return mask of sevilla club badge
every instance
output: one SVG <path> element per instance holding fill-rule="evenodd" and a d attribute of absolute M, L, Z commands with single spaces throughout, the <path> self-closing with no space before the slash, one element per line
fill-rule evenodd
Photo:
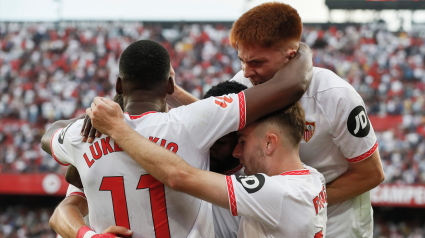
<path fill-rule="evenodd" d="M 314 133 L 315 129 L 315 122 L 311 122 L 305 121 L 305 127 L 304 134 L 303 139 L 304 137 L 305 142 L 308 142 L 312 137 Z"/>

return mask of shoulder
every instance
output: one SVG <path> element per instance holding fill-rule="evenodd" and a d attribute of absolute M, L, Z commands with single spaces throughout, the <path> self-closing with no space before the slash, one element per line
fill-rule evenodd
<path fill-rule="evenodd" d="M 303 97 L 304 98 L 315 98 L 315 101 L 322 106 L 323 109 L 328 112 L 333 111 L 337 109 L 339 110 L 344 108 L 351 109 L 356 106 L 364 106 L 363 100 L 354 88 L 347 82 L 331 71 L 326 69 L 318 68 L 314 68 L 314 76 L 311 84 L 309 88 Z"/>
<path fill-rule="evenodd" d="M 80 119 L 71 123 L 67 126 L 62 129 L 58 139 L 60 141 L 64 139 L 65 137 L 65 136 L 69 138 L 81 137 L 80 133 L 81 131 L 81 129 L 84 123 L 84 119 Z"/>
<path fill-rule="evenodd" d="M 306 165 L 304 163 L 304 167 L 309 170 L 310 173 L 312 177 L 318 180 L 320 180 L 320 183 L 324 185 L 325 183 L 326 185 L 326 182 L 324 176 L 318 171 L 314 168 Z"/>
<path fill-rule="evenodd" d="M 341 94 L 341 92 L 349 91 L 358 94 L 355 90 L 350 84 L 333 72 L 327 69 L 316 67 L 314 67 L 313 72 L 313 78 L 311 83 L 307 91 L 303 97 L 314 97 L 319 94 L 336 95 Z"/>
<path fill-rule="evenodd" d="M 280 186 L 281 186 L 281 184 L 278 179 L 274 176 L 270 177 L 265 174 L 259 173 L 258 174 L 250 175 L 234 175 L 239 185 L 244 188 L 247 193 L 251 194 L 256 193 L 261 190 L 261 193 L 265 192 L 269 192 L 278 193 L 283 191 L 280 189 L 275 189 Z"/>

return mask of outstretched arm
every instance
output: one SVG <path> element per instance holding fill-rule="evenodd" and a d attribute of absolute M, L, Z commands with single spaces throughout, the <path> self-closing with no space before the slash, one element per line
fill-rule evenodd
<path fill-rule="evenodd" d="M 95 98 L 95 102 L 92 104 L 92 108 L 87 109 L 88 114 L 96 127 L 104 128 L 102 122 L 98 122 L 98 118 L 103 117 L 107 117 L 112 124 L 108 124 L 108 134 L 121 146 L 123 150 L 139 164 L 150 174 L 167 186 L 177 191 L 184 192 L 201 199 L 225 208 L 229 208 L 229 202 L 227 192 L 226 180 L 224 175 L 197 169 L 191 166 L 177 155 L 146 139 L 131 128 L 124 122 L 124 117 L 119 107 L 119 105 L 108 99 Z M 102 110 L 97 110 L 97 108 L 102 108 Z"/>

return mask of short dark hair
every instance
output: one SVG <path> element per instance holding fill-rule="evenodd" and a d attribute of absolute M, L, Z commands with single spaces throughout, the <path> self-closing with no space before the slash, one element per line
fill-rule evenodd
<path fill-rule="evenodd" d="M 236 94 L 248 88 L 244 85 L 234 81 L 226 81 L 220 83 L 215 86 L 213 86 L 204 96 L 204 100 L 205 98 L 221 96 L 234 93 Z"/>
<path fill-rule="evenodd" d="M 300 102 L 296 102 L 290 106 L 285 108 L 269 114 L 255 121 L 261 123 L 265 122 L 274 123 L 286 131 L 288 133 L 284 135 L 291 140 L 294 146 L 299 145 L 304 134 L 305 126 L 305 113 L 302 107 Z"/>
<path fill-rule="evenodd" d="M 122 53 L 119 62 L 119 72 L 124 82 L 130 82 L 138 89 L 140 84 L 140 89 L 151 90 L 162 83 L 166 83 L 170 73 L 170 57 L 167 51 L 163 46 L 156 42 L 148 40 L 139 40 L 129 45 Z"/>

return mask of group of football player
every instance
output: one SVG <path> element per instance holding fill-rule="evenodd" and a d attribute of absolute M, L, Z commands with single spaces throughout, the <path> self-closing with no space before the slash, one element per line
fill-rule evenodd
<path fill-rule="evenodd" d="M 362 98 L 349 84 L 329 70 L 313 67 L 311 50 L 301 42 L 302 22 L 296 10 L 287 4 L 273 2 L 262 4 L 246 12 L 234 23 L 230 33 L 230 43 L 237 50 L 243 69 L 229 81 L 218 84 L 208 91 L 203 100 L 198 100 L 175 84 L 174 73 L 167 50 L 156 42 L 147 40 L 136 41 L 126 48 L 120 58 L 115 101 L 96 96 L 85 117 L 55 122 L 42 138 L 43 149 L 62 165 L 69 165 L 66 178 L 70 185 L 66 197 L 56 209 L 50 220 L 50 225 L 62 237 L 208 237 L 306 237 L 310 238 L 373 237 L 373 214 L 369 191 L 384 180 L 376 136 L 368 118 Z"/>

